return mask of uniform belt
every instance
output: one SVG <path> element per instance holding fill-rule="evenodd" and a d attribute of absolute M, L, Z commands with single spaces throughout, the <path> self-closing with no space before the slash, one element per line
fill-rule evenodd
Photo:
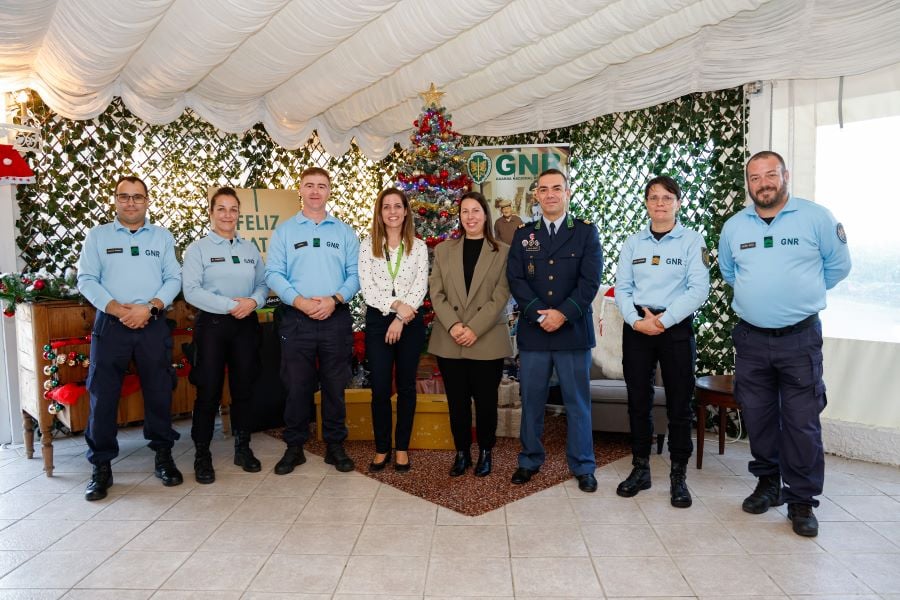
<path fill-rule="evenodd" d="M 647 311 L 654 315 L 658 315 L 663 313 L 667 310 L 664 308 L 660 308 L 642 307 L 636 304 L 635 303 L 635 308 L 638 312 L 639 316 L 643 316 L 642 308 L 646 308 Z"/>
<path fill-rule="evenodd" d="M 780 328 L 765 328 L 756 326 L 742 319 L 740 321 L 741 324 L 754 331 L 774 337 L 779 337 L 802 331 L 819 322 L 819 315 L 816 313 L 792 325 Z"/>

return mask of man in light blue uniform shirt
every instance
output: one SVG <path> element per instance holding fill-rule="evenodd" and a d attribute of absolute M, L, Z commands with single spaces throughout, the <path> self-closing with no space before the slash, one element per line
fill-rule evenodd
<path fill-rule="evenodd" d="M 352 319 L 347 303 L 359 290 L 358 265 L 359 242 L 354 229 L 327 213 L 326 204 L 331 191 L 330 175 L 323 169 L 311 166 L 300 175 L 300 197 L 304 207 L 297 215 L 277 227 L 267 253 L 266 282 L 284 302 L 277 312 L 278 328 L 282 343 L 281 375 L 287 389 L 284 439 L 287 445 L 284 456 L 275 467 L 275 474 L 286 474 L 305 461 L 302 445 L 307 441 L 316 380 L 321 384 L 322 426 L 326 449 L 325 462 L 342 472 L 352 471 L 355 465 L 345 452 L 342 444 L 347 435 L 344 390 L 351 377 Z"/>
<path fill-rule="evenodd" d="M 734 288 L 733 308 L 741 320 L 733 330 L 735 353 L 734 395 L 743 412 L 753 456 L 748 468 L 759 480 L 755 490 L 742 504 L 746 512 L 758 514 L 786 502 L 794 533 L 805 536 L 817 536 L 818 524 L 813 512 L 824 482 L 824 457 L 819 416 L 826 404 L 823 368 L 821 324 L 817 313 L 826 307 L 826 293 L 850 273 L 851 262 L 844 229 L 827 209 L 812 202 L 787 195 L 789 176 L 782 156 L 766 150 L 751 157 L 746 168 L 748 192 L 754 203 L 727 220 L 720 237 L 718 261 L 724 280 Z"/>
<path fill-rule="evenodd" d="M 93 466 L 92 476 L 84 494 L 88 501 L 103 499 L 113 482 L 110 462 L 118 455 L 117 430 L 117 413 L 122 384 L 129 363 L 133 358 L 138 370 L 144 402 L 144 435 L 155 452 L 155 474 L 167 486 L 182 484 L 182 477 L 173 460 L 171 450 L 179 435 L 171 426 L 171 405 L 175 374 L 172 365 L 172 336 L 165 319 L 165 307 L 171 304 L 181 287 L 181 271 L 175 255 L 174 238 L 168 230 L 149 223 L 146 216 L 149 199 L 146 184 L 136 176 L 121 177 L 115 188 L 116 219 L 112 222 L 92 228 L 86 236 L 78 263 L 77 288 L 97 310 L 91 341 L 90 366 L 87 381 L 91 408 L 85 437 L 88 445 L 87 457 Z"/>
<path fill-rule="evenodd" d="M 686 482 L 687 465 L 693 450 L 691 438 L 692 410 L 691 403 L 695 382 L 696 345 L 692 324 L 694 312 L 706 301 L 709 292 L 708 251 L 702 235 L 681 225 L 676 218 L 682 199 L 681 189 L 672 177 L 662 175 L 652 179 L 645 185 L 645 202 L 650 221 L 645 229 L 628 237 L 620 252 L 615 285 L 615 300 L 627 326 L 623 328 L 622 342 L 624 375 L 627 389 L 633 461 L 633 471 L 617 488 L 617 495 L 629 498 L 651 486 L 649 459 L 653 432 L 652 410 L 654 395 L 653 381 L 658 362 L 661 368 L 665 388 L 671 462 L 670 477 L 671 505 L 685 509 L 693 504 Z"/>

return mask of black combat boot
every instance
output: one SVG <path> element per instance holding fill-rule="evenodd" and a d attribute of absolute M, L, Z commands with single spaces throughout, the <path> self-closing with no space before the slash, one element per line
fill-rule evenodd
<path fill-rule="evenodd" d="M 93 465 L 91 479 L 85 490 L 85 499 L 89 501 L 101 500 L 107 496 L 107 489 L 113 485 L 113 479 L 110 462 L 109 461 Z"/>
<path fill-rule="evenodd" d="M 164 486 L 170 487 L 179 485 L 183 483 L 183 477 L 176 465 L 172 456 L 171 448 L 161 448 L 156 450 L 155 461 L 155 475 L 162 480 Z"/>
<path fill-rule="evenodd" d="M 215 480 L 215 473 L 212 462 L 212 456 L 210 450 L 210 443 L 195 442 L 195 455 L 194 464 L 195 478 L 198 483 L 205 484 L 212 484 Z"/>
<path fill-rule="evenodd" d="M 781 483 L 781 479 L 779 474 L 760 476 L 754 492 L 743 501 L 742 508 L 744 511 L 752 514 L 760 514 L 764 513 L 772 506 L 779 506 L 784 503 L 780 500 Z"/>
<path fill-rule="evenodd" d="M 674 462 L 671 464 L 670 477 L 670 485 L 671 505 L 680 508 L 686 508 L 692 506 L 692 498 L 690 493 L 686 484 L 686 463 Z"/>
<path fill-rule="evenodd" d="M 242 467 L 245 472 L 259 472 L 261 469 L 261 463 L 254 455 L 250 447 L 251 433 L 246 431 L 233 431 L 235 448 L 234 453 L 234 464 Z"/>
<path fill-rule="evenodd" d="M 633 457 L 632 463 L 633 469 L 627 478 L 619 484 L 616 491 L 617 495 L 624 497 L 632 497 L 642 490 L 650 489 L 651 485 L 651 472 L 648 458 L 637 457 Z"/>

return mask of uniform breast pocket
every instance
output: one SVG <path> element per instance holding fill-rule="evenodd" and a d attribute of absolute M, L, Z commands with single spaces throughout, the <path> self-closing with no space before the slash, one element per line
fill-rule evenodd
<path fill-rule="evenodd" d="M 580 268 L 582 257 L 582 253 L 579 251 L 570 251 L 572 252 L 567 252 L 559 257 L 558 261 L 560 272 L 560 276 L 566 278 L 576 278 Z"/>

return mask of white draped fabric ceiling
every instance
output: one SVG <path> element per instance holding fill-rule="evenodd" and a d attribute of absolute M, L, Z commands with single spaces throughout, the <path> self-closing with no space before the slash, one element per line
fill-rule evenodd
<path fill-rule="evenodd" d="M 896 0 L 285 0 L 0 0 L 0 91 L 34 88 L 56 112 L 76 120 L 98 116 L 117 95 L 139 117 L 154 124 L 173 121 L 188 107 L 225 132 L 238 133 L 262 121 L 276 142 L 291 149 L 302 145 L 315 129 L 329 153 L 342 154 L 354 136 L 369 158 L 381 158 L 397 141 L 404 145 L 423 102 L 417 94 L 433 82 L 446 93 L 444 103 L 454 115 L 454 127 L 465 134 L 502 135 L 569 125 L 606 113 L 648 106 L 691 92 L 720 89 L 759 79 L 821 78 L 862 73 L 900 61 L 900 3 Z"/>

